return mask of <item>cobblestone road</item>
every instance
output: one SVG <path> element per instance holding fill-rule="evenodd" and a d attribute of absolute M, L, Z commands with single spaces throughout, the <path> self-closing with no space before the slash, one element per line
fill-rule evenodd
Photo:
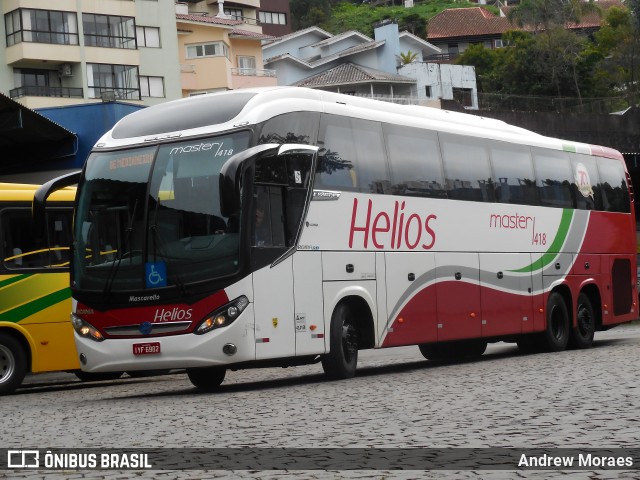
<path fill-rule="evenodd" d="M 83 384 L 68 373 L 32 375 L 15 395 L 0 398 L 2 417 L 0 437 L 3 448 L 150 448 L 165 447 L 196 448 L 241 447 L 361 447 L 370 448 L 413 447 L 628 448 L 640 447 L 640 387 L 637 380 L 640 361 L 640 326 L 628 326 L 597 334 L 593 349 L 549 354 L 521 355 L 513 344 L 493 344 L 480 361 L 449 364 L 426 362 L 415 347 L 361 352 L 357 377 L 346 381 L 325 381 L 320 365 L 283 369 L 248 370 L 229 373 L 219 394 L 198 393 L 183 374 Z M 595 471 L 591 472 L 438 471 L 345 471 L 341 472 L 158 471 L 1 472 L 8 478 L 311 478 L 552 478 L 640 478 L 640 472 Z"/>

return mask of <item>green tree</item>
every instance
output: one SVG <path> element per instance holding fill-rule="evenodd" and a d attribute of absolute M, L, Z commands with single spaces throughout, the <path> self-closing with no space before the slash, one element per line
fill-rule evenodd
<path fill-rule="evenodd" d="M 594 35 L 596 43 L 594 50 L 600 54 L 601 58 L 597 72 L 600 79 L 609 83 L 610 87 L 618 89 L 618 93 L 627 94 L 630 103 L 636 103 L 634 99 L 639 90 L 637 83 L 640 78 L 640 41 L 636 19 L 633 14 L 633 10 L 628 10 L 612 7 L 608 12 L 601 29 Z"/>
<path fill-rule="evenodd" d="M 473 66 L 475 70 L 477 84 L 479 92 L 489 92 L 497 90 L 496 80 L 497 76 L 496 67 L 500 53 L 500 49 L 490 49 L 486 48 L 481 44 L 475 44 L 470 46 L 455 59 L 455 64 Z"/>
<path fill-rule="evenodd" d="M 555 26 L 564 26 L 568 23 L 579 23 L 581 17 L 588 13 L 600 11 L 599 7 L 595 4 L 593 0 L 522 0 L 519 5 L 510 10 L 507 17 L 510 21 L 521 27 L 532 27 L 535 29 L 542 29 L 546 31 Z"/>
<path fill-rule="evenodd" d="M 292 20 L 292 28 L 295 31 L 324 23 L 331 17 L 331 4 L 329 0 L 290 0 L 290 9 Z"/>
<path fill-rule="evenodd" d="M 418 54 L 410 50 L 406 52 L 401 52 L 398 56 L 398 60 L 401 66 L 402 65 L 406 65 L 414 62 L 417 58 Z"/>

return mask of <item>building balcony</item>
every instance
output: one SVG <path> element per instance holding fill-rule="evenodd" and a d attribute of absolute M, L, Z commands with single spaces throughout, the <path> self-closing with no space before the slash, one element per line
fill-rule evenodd
<path fill-rule="evenodd" d="M 257 69 L 251 68 L 231 68 L 232 83 L 233 89 L 248 88 L 272 86 L 277 86 L 276 70 Z"/>
<path fill-rule="evenodd" d="M 28 96 L 35 97 L 50 97 L 73 98 L 83 98 L 83 88 L 66 87 L 34 86 L 23 86 L 10 90 L 9 94 L 10 98 L 14 99 Z"/>
<path fill-rule="evenodd" d="M 270 69 L 241 68 L 232 68 L 231 71 L 232 75 L 250 76 L 267 77 L 276 77 L 276 70 Z"/>
<path fill-rule="evenodd" d="M 231 7 L 236 6 L 245 7 L 260 8 L 260 0 L 227 0 L 223 3 L 225 7 Z M 207 0 L 208 5 L 216 7 L 219 1 L 216 0 Z"/>

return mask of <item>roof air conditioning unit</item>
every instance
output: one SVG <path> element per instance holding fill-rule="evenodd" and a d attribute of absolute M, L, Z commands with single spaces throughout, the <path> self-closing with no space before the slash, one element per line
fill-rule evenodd
<path fill-rule="evenodd" d="M 72 65 L 68 63 L 64 63 L 60 65 L 58 69 L 61 76 L 68 77 L 72 76 Z"/>

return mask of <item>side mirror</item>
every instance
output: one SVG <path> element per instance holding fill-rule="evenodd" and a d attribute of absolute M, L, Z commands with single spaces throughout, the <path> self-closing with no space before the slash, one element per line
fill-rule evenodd
<path fill-rule="evenodd" d="M 224 217 L 228 217 L 237 212 L 240 207 L 240 183 L 243 173 L 249 168 L 254 165 L 257 158 L 262 154 L 275 152 L 280 146 L 277 144 L 263 144 L 245 150 L 233 156 L 226 161 L 221 169 L 219 180 L 220 204 L 221 213 Z"/>
<path fill-rule="evenodd" d="M 32 203 L 32 217 L 34 229 L 34 236 L 38 241 L 44 238 L 46 230 L 45 221 L 46 223 L 46 214 L 45 216 L 47 198 L 54 192 L 68 186 L 76 185 L 80 179 L 81 171 L 77 171 L 57 177 L 44 184 L 36 190 Z"/>
<path fill-rule="evenodd" d="M 314 154 L 318 151 L 318 147 L 304 144 L 263 144 L 251 148 L 237 154 L 228 159 L 222 167 L 219 182 L 221 214 L 227 218 L 240 208 L 240 183 L 242 176 L 247 170 L 255 165 L 257 160 L 265 156 L 277 154 L 278 155 L 296 153 L 303 153 Z"/>

